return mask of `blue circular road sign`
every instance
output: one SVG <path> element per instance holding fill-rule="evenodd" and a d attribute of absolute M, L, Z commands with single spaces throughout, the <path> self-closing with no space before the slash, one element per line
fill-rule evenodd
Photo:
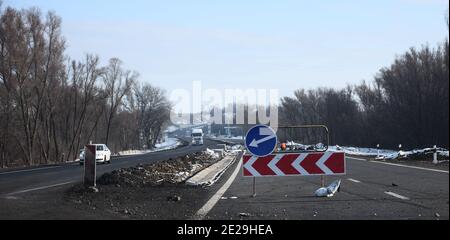
<path fill-rule="evenodd" d="M 261 157 L 266 156 L 270 154 L 274 151 L 277 144 L 277 137 L 275 131 L 271 128 L 267 126 L 263 125 L 257 125 L 249 130 L 247 133 L 245 142 L 247 150 L 254 155 Z"/>

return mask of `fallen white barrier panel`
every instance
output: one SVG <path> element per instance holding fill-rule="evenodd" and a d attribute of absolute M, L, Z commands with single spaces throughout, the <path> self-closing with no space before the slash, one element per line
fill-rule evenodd
<path fill-rule="evenodd" d="M 336 180 L 327 187 L 322 187 L 317 190 L 316 189 L 315 196 L 320 197 L 330 197 L 334 196 L 335 193 L 339 191 L 340 186 L 341 182 L 341 180 Z"/>
<path fill-rule="evenodd" d="M 228 155 L 223 158 L 223 159 L 203 170 L 198 173 L 186 181 L 186 184 L 196 186 L 200 185 L 205 186 L 209 186 L 215 183 L 224 171 L 233 163 L 236 158 L 236 155 Z"/>

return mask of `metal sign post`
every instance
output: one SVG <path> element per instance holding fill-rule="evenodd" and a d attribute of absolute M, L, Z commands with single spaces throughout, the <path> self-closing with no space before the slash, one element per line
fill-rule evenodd
<path fill-rule="evenodd" d="M 85 146 L 84 168 L 84 186 L 87 187 L 95 187 L 96 185 L 96 146 L 90 144 Z"/>
<path fill-rule="evenodd" d="M 277 143 L 277 137 L 275 131 L 271 128 L 267 126 L 263 125 L 258 125 L 248 130 L 245 139 L 245 145 L 248 151 L 254 156 L 263 157 L 271 154 L 275 150 Z M 254 176 L 253 181 L 253 192 L 252 197 L 256 197 L 256 179 Z"/>
<path fill-rule="evenodd" d="M 437 148 L 437 147 L 435 144 L 433 147 L 433 164 L 438 164 Z"/>
<path fill-rule="evenodd" d="M 253 198 L 256 197 L 256 177 L 253 177 L 253 192 L 252 196 Z"/>
<path fill-rule="evenodd" d="M 325 187 L 326 183 L 326 176 L 323 176 L 322 174 L 321 179 L 321 187 Z"/>
<path fill-rule="evenodd" d="M 380 144 L 377 144 L 377 158 L 381 157 L 380 156 Z"/>

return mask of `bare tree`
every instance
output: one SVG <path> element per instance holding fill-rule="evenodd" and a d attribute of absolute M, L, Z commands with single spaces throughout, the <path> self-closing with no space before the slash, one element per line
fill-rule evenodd
<path fill-rule="evenodd" d="M 117 112 L 118 107 L 122 104 L 122 100 L 131 90 L 133 83 L 137 80 L 138 76 L 137 72 L 125 71 L 122 67 L 122 63 L 118 58 L 114 58 L 110 60 L 108 67 L 107 66 L 103 75 L 104 85 L 105 83 L 105 89 L 108 99 L 109 108 L 108 108 L 106 121 L 107 123 L 105 143 L 108 144 L 110 133 L 111 124 Z"/>
<path fill-rule="evenodd" d="M 0 167 L 11 165 L 28 165 L 71 160 L 77 157 L 79 148 L 90 140 L 109 143 L 113 146 L 120 146 L 119 150 L 130 146 L 139 147 L 138 141 L 140 132 L 139 125 L 151 125 L 152 142 L 161 131 L 162 123 L 167 121 L 166 111 L 150 103 L 152 114 L 147 118 L 148 122 L 143 123 L 134 102 L 135 97 L 132 93 L 132 86 L 139 74 L 123 69 L 120 59 L 112 58 L 106 67 L 101 67 L 99 57 L 88 53 L 82 61 L 71 61 L 64 56 L 65 41 L 61 34 L 61 19 L 50 11 L 44 18 L 38 9 L 19 10 L 9 7 L 3 9 L 0 2 Z M 161 90 L 159 97 L 166 98 Z M 101 121 L 103 116 L 107 121 Z M 113 123 L 119 128 L 113 128 Z"/>
<path fill-rule="evenodd" d="M 28 164 L 33 164 L 33 156 L 36 139 L 39 137 L 38 132 L 40 125 L 40 119 L 45 103 L 47 91 L 53 77 L 59 74 L 65 42 L 60 34 L 61 20 L 52 13 L 47 14 L 47 20 L 43 21 L 39 10 L 34 8 L 28 10 L 18 11 L 11 8 L 7 8 L 1 19 L 2 29 L 2 79 L 9 96 L 13 98 L 17 104 L 17 110 L 19 115 L 18 119 L 21 125 L 21 131 L 15 132 L 14 137 L 22 150 L 25 159 Z"/>
<path fill-rule="evenodd" d="M 171 106 L 165 95 L 164 91 L 159 88 L 154 87 L 149 84 L 141 85 L 137 84 L 134 90 L 138 115 L 139 133 L 138 138 L 142 135 L 145 144 L 147 148 L 152 148 L 156 142 L 161 132 L 162 127 L 169 118 L 170 114 Z M 145 145 L 141 143 L 141 146 Z"/>

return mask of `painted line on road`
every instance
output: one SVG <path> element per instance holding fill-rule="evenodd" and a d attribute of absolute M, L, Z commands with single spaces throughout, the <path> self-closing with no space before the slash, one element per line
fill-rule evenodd
<path fill-rule="evenodd" d="M 10 193 L 6 194 L 3 195 L 5 196 L 10 196 L 25 193 L 35 191 L 51 188 L 65 185 L 70 184 L 76 182 L 74 181 L 68 181 L 70 182 L 66 182 L 50 185 L 39 187 L 28 189 L 23 190 Z"/>
<path fill-rule="evenodd" d="M 121 159 L 134 156 L 139 156 L 137 155 L 123 155 L 121 156 L 111 156 L 111 159 Z"/>
<path fill-rule="evenodd" d="M 192 220 L 202 220 L 216 204 L 218 202 L 234 181 L 240 170 L 242 166 L 242 159 L 239 159 L 238 165 L 230 177 L 222 187 L 213 195 L 203 207 L 198 210 L 196 214 L 192 217 Z"/>
<path fill-rule="evenodd" d="M 386 190 L 385 194 L 398 198 L 404 200 L 410 200 L 409 198 L 398 194 L 393 192 L 387 191 Z"/>
<path fill-rule="evenodd" d="M 348 180 L 356 183 L 361 183 L 361 181 L 351 178 L 346 179 Z"/>
<path fill-rule="evenodd" d="M 348 157 L 346 158 L 350 158 L 354 160 L 368 162 L 368 160 L 366 159 L 352 157 Z"/>
<path fill-rule="evenodd" d="M 4 175 L 18 173 L 23 172 L 27 172 L 43 170 L 50 169 L 59 168 L 63 166 L 53 166 L 51 167 L 46 167 L 30 169 L 21 170 L 13 171 L 6 172 L 0 173 L 0 175 Z"/>
<path fill-rule="evenodd" d="M 408 168 L 416 169 L 421 170 L 432 171 L 434 172 L 447 173 L 448 175 L 449 171 L 448 171 L 436 169 L 428 168 L 421 167 L 411 166 L 400 164 L 391 163 L 376 161 L 370 161 L 363 159 L 351 157 L 347 157 L 347 158 L 359 161 L 363 161 L 373 163 L 383 164 L 388 165 L 401 167 Z"/>

